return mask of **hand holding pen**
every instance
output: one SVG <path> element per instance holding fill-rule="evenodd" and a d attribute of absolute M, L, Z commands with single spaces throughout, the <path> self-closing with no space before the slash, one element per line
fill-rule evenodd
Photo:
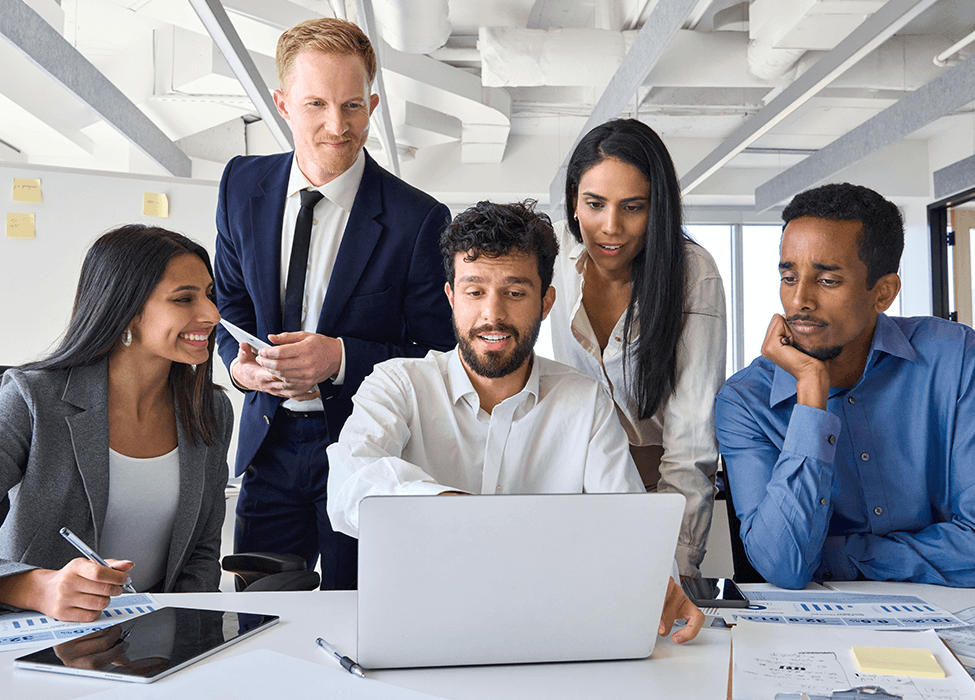
<path fill-rule="evenodd" d="M 85 543 L 66 527 L 62 527 L 59 533 L 64 538 L 90 561 L 105 567 L 115 569 Z M 124 591 L 133 594 L 137 592 L 131 584 L 131 578 L 127 576 L 125 581 L 121 586 Z"/>

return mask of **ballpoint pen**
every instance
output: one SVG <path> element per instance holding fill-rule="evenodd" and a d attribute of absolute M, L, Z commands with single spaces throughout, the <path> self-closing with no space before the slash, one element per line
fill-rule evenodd
<path fill-rule="evenodd" d="M 365 678 L 362 668 L 354 661 L 348 657 L 341 654 L 325 640 L 320 637 L 316 639 L 316 644 L 337 660 L 341 665 L 345 669 L 351 673 L 361 678 Z"/>
<path fill-rule="evenodd" d="M 62 527 L 59 532 L 66 540 L 88 559 L 93 562 L 108 568 L 113 568 L 92 549 L 72 532 L 68 527 Z M 123 590 L 129 593 L 138 593 L 131 584 L 131 578 L 128 578 L 126 582 L 122 586 Z"/>

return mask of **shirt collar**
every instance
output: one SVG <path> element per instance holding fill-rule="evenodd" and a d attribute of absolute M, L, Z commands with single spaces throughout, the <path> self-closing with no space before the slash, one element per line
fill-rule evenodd
<path fill-rule="evenodd" d="M 917 359 L 916 352 L 896 322 L 882 313 L 878 316 L 873 338 L 865 367 L 864 374 L 872 367 L 881 352 L 916 363 Z M 774 369 L 774 373 L 769 402 L 773 406 L 796 395 L 796 379 L 787 371 L 776 365 Z"/>
<path fill-rule="evenodd" d="M 479 407 L 479 397 L 461 360 L 459 347 L 455 347 L 450 353 L 447 363 L 447 373 L 448 391 L 452 404 L 456 405 L 461 398 L 468 397 L 468 403 L 474 407 Z M 539 395 L 540 370 L 538 358 L 533 355 L 532 368 L 525 386 L 516 396 L 524 395 L 531 400 L 530 409 L 537 403 Z M 515 397 L 509 397 L 508 401 Z"/>
<path fill-rule="evenodd" d="M 365 164 L 364 149 L 361 149 L 356 159 L 350 168 L 322 186 L 317 188 L 311 185 L 298 166 L 296 153 L 293 157 L 287 191 L 287 197 L 296 196 L 302 189 L 310 189 L 319 191 L 330 201 L 347 212 L 351 212 L 363 175 Z"/>

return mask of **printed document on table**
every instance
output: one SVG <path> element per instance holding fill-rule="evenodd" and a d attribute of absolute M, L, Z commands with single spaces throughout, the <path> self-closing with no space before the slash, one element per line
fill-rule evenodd
<path fill-rule="evenodd" d="M 90 623 L 62 622 L 40 613 L 28 611 L 0 614 L 0 651 L 4 651 L 55 644 L 90 633 L 124 620 L 136 617 L 161 607 L 152 595 L 144 593 L 126 594 L 112 598 L 109 605 L 96 620 Z"/>
<path fill-rule="evenodd" d="M 967 667 L 975 667 L 975 605 L 954 614 L 959 618 L 972 626 L 939 631 L 939 635 Z"/>
<path fill-rule="evenodd" d="M 975 683 L 933 631 L 887 631 L 841 627 L 806 627 L 762 624 L 741 620 L 732 631 L 733 646 L 732 697 L 736 700 L 776 700 L 777 695 L 798 697 L 802 694 L 830 697 L 834 691 L 872 685 L 905 700 L 975 700 Z M 929 678 L 859 672 L 852 646 L 929 649 L 945 672 L 946 678 Z"/>
<path fill-rule="evenodd" d="M 724 617 L 730 624 L 742 620 L 800 626 L 805 625 L 847 627 L 866 629 L 914 630 L 965 627 L 972 624 L 916 596 L 851 593 L 836 591 L 791 591 L 781 590 L 751 591 L 746 592 L 750 603 L 749 608 L 725 610 Z"/>
<path fill-rule="evenodd" d="M 270 698 L 339 698 L 343 700 L 444 700 L 433 696 L 368 678 L 359 678 L 343 670 L 322 654 L 321 664 L 303 660 L 267 649 L 260 649 L 233 657 L 192 665 L 156 683 L 146 685 L 124 684 L 124 700 L 213 700 L 217 698 L 232 698 L 236 700 L 266 700 Z M 82 700 L 120 700 L 119 687 L 87 696 Z"/>

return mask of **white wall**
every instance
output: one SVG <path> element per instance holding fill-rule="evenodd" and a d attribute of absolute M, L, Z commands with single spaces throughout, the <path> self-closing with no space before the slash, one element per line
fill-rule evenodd
<path fill-rule="evenodd" d="M 36 213 L 36 238 L 29 239 L 0 238 L 0 342 L 0 365 L 15 365 L 36 358 L 51 349 L 65 328 L 69 318 L 82 261 L 89 246 L 102 233 L 121 224 L 144 223 L 177 231 L 201 243 L 213 254 L 216 233 L 214 222 L 218 182 L 61 169 L 33 165 L 0 163 L 0 201 L 4 202 L 4 223 L 7 213 Z M 43 202 L 36 204 L 14 202 L 12 198 L 12 178 L 40 178 Z M 148 217 L 142 214 L 143 196 L 146 191 L 167 194 L 169 201 L 169 218 Z M 232 388 L 223 363 L 218 361 L 214 367 L 215 381 L 227 388 L 238 416 L 243 395 Z M 231 447 L 231 463 L 236 447 L 236 440 Z"/>

